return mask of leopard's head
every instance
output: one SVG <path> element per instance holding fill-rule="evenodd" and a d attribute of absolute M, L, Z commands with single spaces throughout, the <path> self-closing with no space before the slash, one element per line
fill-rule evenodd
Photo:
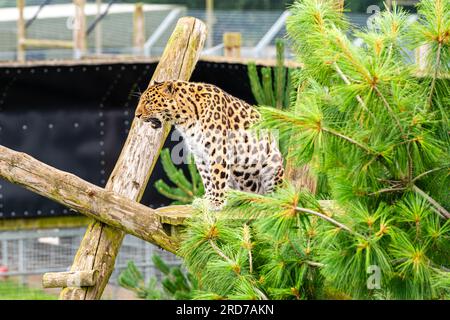
<path fill-rule="evenodd" d="M 171 81 L 164 82 L 156 82 L 152 85 L 141 95 L 138 106 L 135 113 L 135 116 L 143 121 L 151 123 L 152 128 L 157 129 L 162 127 L 162 123 L 163 121 L 171 123 L 173 122 L 177 107 L 175 97 L 175 84 Z"/>

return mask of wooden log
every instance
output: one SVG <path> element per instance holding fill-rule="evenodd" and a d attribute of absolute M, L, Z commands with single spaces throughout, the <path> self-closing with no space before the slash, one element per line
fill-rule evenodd
<path fill-rule="evenodd" d="M 24 14 L 25 0 L 17 0 L 17 5 L 19 16 L 17 22 L 17 58 L 19 62 L 25 62 L 26 56 L 25 45 L 24 47 L 23 41 L 25 38 L 26 33 L 25 26 Z"/>
<path fill-rule="evenodd" d="M 164 249 L 175 253 L 178 247 L 179 241 L 178 235 L 168 234 L 167 230 L 172 229 L 169 225 L 181 225 L 185 217 L 189 215 L 191 210 L 182 206 L 161 208 L 156 210 L 130 200 L 126 197 L 115 194 L 110 190 L 106 190 L 90 183 L 72 174 L 54 168 L 43 163 L 24 153 L 18 152 L 0 145 L 0 176 L 12 183 L 20 185 L 29 190 L 55 201 L 89 217 L 108 224 L 125 232 L 152 243 Z"/>
<path fill-rule="evenodd" d="M 241 33 L 237 32 L 227 32 L 223 34 L 224 52 L 224 56 L 227 57 L 231 57 L 236 58 L 240 57 L 241 45 L 242 40 Z"/>
<path fill-rule="evenodd" d="M 42 284 L 43 288 L 52 288 L 73 287 L 71 286 L 82 287 L 93 286 L 95 283 L 98 276 L 98 270 L 91 270 L 89 271 L 63 272 L 53 273 L 44 273 L 42 280 Z"/>
<path fill-rule="evenodd" d="M 74 47 L 74 42 L 72 41 L 57 40 L 47 39 L 33 39 L 27 38 L 29 39 L 24 39 L 20 42 L 23 46 L 27 47 L 31 47 L 52 48 L 60 48 L 73 49 Z"/>
<path fill-rule="evenodd" d="M 136 3 L 133 18 L 133 42 L 134 54 L 143 55 L 144 51 L 145 37 L 145 23 L 143 7 L 143 3 Z"/>
<path fill-rule="evenodd" d="M 163 144 L 170 130 L 170 126 L 164 122 L 161 129 L 153 130 L 149 124 L 135 119 L 132 124 L 129 134 L 115 167 L 106 185 L 105 189 L 132 200 L 140 201 Z M 124 236 L 123 232 L 97 221 L 89 226 L 74 260 L 71 271 L 98 269 L 101 273 L 95 286 L 87 288 L 65 288 L 60 295 L 60 299 L 99 299 L 106 285 L 113 270 L 116 257 Z M 206 27 L 201 21 L 194 18 L 182 18 L 178 22 L 167 44 L 163 54 L 153 76 L 151 81 L 162 81 L 178 79 L 183 80 L 189 80 L 204 44 L 206 36 Z M 161 224 L 156 224 L 150 232 L 156 237 L 165 237 L 164 231 L 159 228 Z M 128 220 L 115 222 L 119 228 L 122 223 L 126 224 Z M 117 214 L 114 210 L 111 214 Z"/>

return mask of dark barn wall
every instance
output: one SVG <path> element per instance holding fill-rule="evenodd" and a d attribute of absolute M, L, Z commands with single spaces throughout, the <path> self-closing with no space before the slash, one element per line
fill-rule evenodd
<path fill-rule="evenodd" d="M 131 64 L 111 63 L 112 64 L 57 66 L 14 67 L 0 67 L 0 144 L 18 151 L 26 152 L 39 160 L 59 169 L 73 173 L 94 184 L 104 186 L 114 166 L 127 135 L 138 99 L 138 92 L 144 90 L 157 64 L 135 63 Z M 64 207 L 22 188 L 0 179 L 0 218 L 11 218 L 68 215 L 75 214 Z M 197 65 L 190 81 L 213 83 L 230 93 L 251 103 L 254 102 L 247 76 L 246 65 L 205 62 L 201 61 Z M 142 201 L 146 205 L 157 207 L 169 204 L 170 201 L 158 194 L 153 187 L 155 181 L 165 176 L 159 161 L 152 175 Z M 165 147 L 173 147 L 179 141 L 170 141 L 170 135 Z"/>

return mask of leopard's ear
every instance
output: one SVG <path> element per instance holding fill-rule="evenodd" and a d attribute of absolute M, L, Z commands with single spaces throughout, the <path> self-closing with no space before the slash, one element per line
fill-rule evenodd
<path fill-rule="evenodd" d="M 162 89 L 162 90 L 166 96 L 172 97 L 174 95 L 175 91 L 175 87 L 173 82 L 171 81 L 166 81 L 163 86 Z"/>

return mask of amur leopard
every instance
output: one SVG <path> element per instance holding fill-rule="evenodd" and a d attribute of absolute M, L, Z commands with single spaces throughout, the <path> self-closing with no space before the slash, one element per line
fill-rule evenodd
<path fill-rule="evenodd" d="M 204 185 L 206 197 L 209 201 L 210 208 L 214 210 L 220 210 L 225 202 L 225 193 L 228 188 L 249 192 L 263 194 L 272 192 L 276 186 L 281 183 L 283 176 L 283 160 L 275 140 L 272 135 L 268 133 L 255 132 L 249 128 L 260 120 L 260 116 L 255 107 L 227 93 L 215 86 L 210 84 L 179 81 L 168 81 L 160 83 L 153 83 L 141 96 L 135 116 L 146 122 L 150 123 L 152 128 L 157 129 L 161 128 L 163 121 L 170 123 L 181 133 L 193 155 Z"/>

